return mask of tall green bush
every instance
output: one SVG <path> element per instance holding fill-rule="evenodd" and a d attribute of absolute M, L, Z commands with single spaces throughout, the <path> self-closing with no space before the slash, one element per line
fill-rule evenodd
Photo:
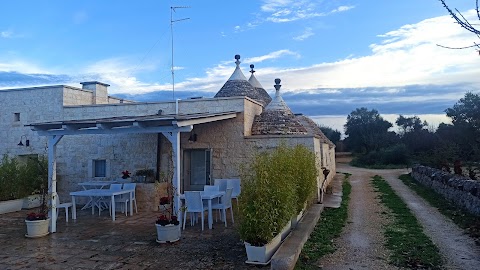
<path fill-rule="evenodd" d="M 291 148 L 281 145 L 270 153 L 261 153 L 256 155 L 251 163 L 242 169 L 242 192 L 240 196 L 240 223 L 239 230 L 241 239 L 255 246 L 261 246 L 266 244 L 277 235 L 298 211 L 299 199 L 303 208 L 305 200 L 314 192 L 316 180 L 315 155 L 302 146 Z M 308 179 L 307 183 L 303 183 L 303 179 Z M 313 191 L 310 190 L 313 181 Z"/>
<path fill-rule="evenodd" d="M 0 166 L 0 201 L 18 199 L 25 197 L 32 194 L 39 193 L 45 188 L 48 188 L 48 160 L 43 156 L 34 158 L 30 157 L 24 162 L 19 162 L 16 157 L 11 158 L 7 155 L 4 155 L 1 161 Z"/>
<path fill-rule="evenodd" d="M 317 184 L 318 171 L 314 152 L 311 151 L 302 145 L 299 145 L 294 148 L 292 152 L 291 165 L 295 176 L 296 192 L 297 199 L 296 208 L 296 213 L 302 211 L 305 206 L 305 204 L 312 200 L 315 195 Z"/>

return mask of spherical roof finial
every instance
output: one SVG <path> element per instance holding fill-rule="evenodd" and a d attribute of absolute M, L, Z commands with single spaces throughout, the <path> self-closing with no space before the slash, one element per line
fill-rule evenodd
<path fill-rule="evenodd" d="M 255 72 L 254 67 L 254 65 L 252 64 L 250 64 L 250 69 L 251 67 L 250 73 L 254 74 L 253 73 Z"/>
<path fill-rule="evenodd" d="M 235 59 L 238 60 L 240 59 L 240 55 L 238 53 L 236 56 L 235 54 Z"/>
<path fill-rule="evenodd" d="M 275 84 L 274 86 L 277 91 L 279 91 L 281 87 L 280 83 L 281 81 L 281 79 L 277 78 L 274 80 Z"/>

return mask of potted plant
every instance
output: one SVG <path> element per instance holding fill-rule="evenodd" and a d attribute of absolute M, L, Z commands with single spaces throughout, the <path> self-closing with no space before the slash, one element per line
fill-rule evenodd
<path fill-rule="evenodd" d="M 20 211 L 22 207 L 23 201 L 24 194 L 23 189 L 19 175 L 20 173 L 19 166 L 16 158 L 9 158 L 7 154 L 5 154 L 0 162 L 0 214 L 5 213 Z"/>
<path fill-rule="evenodd" d="M 138 181 L 141 182 L 153 182 L 155 173 L 153 169 L 140 169 L 135 172 L 135 176 L 142 178 L 143 181 Z"/>
<path fill-rule="evenodd" d="M 181 235 L 180 224 L 177 214 L 174 211 L 174 207 L 173 200 L 176 193 L 171 181 L 166 184 L 166 196 L 162 196 L 160 199 L 160 208 L 161 214 L 157 219 L 155 223 L 156 228 L 157 232 L 157 237 L 156 241 L 159 243 L 170 243 L 175 242 L 179 240 Z"/>
<path fill-rule="evenodd" d="M 41 205 L 38 212 L 32 212 L 28 214 L 25 220 L 26 225 L 27 229 L 26 237 L 31 238 L 36 238 L 45 236 L 49 234 L 49 230 L 50 218 L 48 217 L 47 194 L 48 190 L 47 189 L 47 185 L 42 187 L 42 191 L 41 196 L 42 200 Z"/>
<path fill-rule="evenodd" d="M 239 232 L 242 240 L 244 241 L 248 259 L 246 263 L 259 264 L 268 264 L 270 259 L 281 244 L 281 231 L 290 231 L 291 218 L 294 212 L 296 200 L 292 169 L 288 165 L 292 158 L 291 149 L 284 146 L 280 146 L 272 153 L 264 153 L 256 155 L 251 164 L 242 170 L 242 192 L 239 198 L 240 218 Z"/>
<path fill-rule="evenodd" d="M 122 171 L 122 179 L 125 179 L 130 178 L 131 174 L 128 170 L 124 170 L 126 171 Z"/>

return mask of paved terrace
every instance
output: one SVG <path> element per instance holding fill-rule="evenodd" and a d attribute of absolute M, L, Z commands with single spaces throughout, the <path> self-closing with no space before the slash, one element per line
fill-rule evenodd
<path fill-rule="evenodd" d="M 65 222 L 65 214 L 61 210 L 57 227 L 57 232 L 43 238 L 31 239 L 25 237 L 26 229 L 24 219 L 30 210 L 23 210 L 19 212 L 0 215 L 0 269 L 178 269 L 259 269 L 258 267 L 245 264 L 246 255 L 243 243 L 239 239 L 239 235 L 232 226 L 228 218 L 228 229 L 219 221 L 214 223 L 213 229 L 209 231 L 206 220 L 206 228 L 202 233 L 200 223 L 192 227 L 188 223 L 180 241 L 170 244 L 160 244 L 156 242 L 156 230 L 154 224 L 158 212 L 140 213 L 126 217 L 118 212 L 116 221 L 112 221 L 107 211 L 103 211 L 100 217 L 97 212 L 93 217 L 89 210 L 77 211 L 77 220 Z M 269 269 L 270 265 L 259 268 Z"/>

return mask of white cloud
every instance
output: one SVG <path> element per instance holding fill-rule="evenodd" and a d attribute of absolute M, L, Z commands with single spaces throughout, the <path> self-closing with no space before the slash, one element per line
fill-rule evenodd
<path fill-rule="evenodd" d="M 9 30 L 4 31 L 0 32 L 0 37 L 3 38 L 11 38 L 13 35 L 13 31 Z"/>
<path fill-rule="evenodd" d="M 306 27 L 308 28 L 305 28 L 304 32 L 301 34 L 297 36 L 293 37 L 293 39 L 298 41 L 302 41 L 314 35 L 313 31 L 311 27 Z"/>
<path fill-rule="evenodd" d="M 351 9 L 355 8 L 355 6 L 339 6 L 339 7 L 331 11 L 330 13 L 334 13 L 347 11 Z"/>
<path fill-rule="evenodd" d="M 265 55 L 255 57 L 247 58 L 243 61 L 245 62 L 252 63 L 259 63 L 267 60 L 276 59 L 282 57 L 286 55 L 291 55 L 297 58 L 301 56 L 297 53 L 289 50 L 284 49 L 284 50 L 275 51 Z"/>

